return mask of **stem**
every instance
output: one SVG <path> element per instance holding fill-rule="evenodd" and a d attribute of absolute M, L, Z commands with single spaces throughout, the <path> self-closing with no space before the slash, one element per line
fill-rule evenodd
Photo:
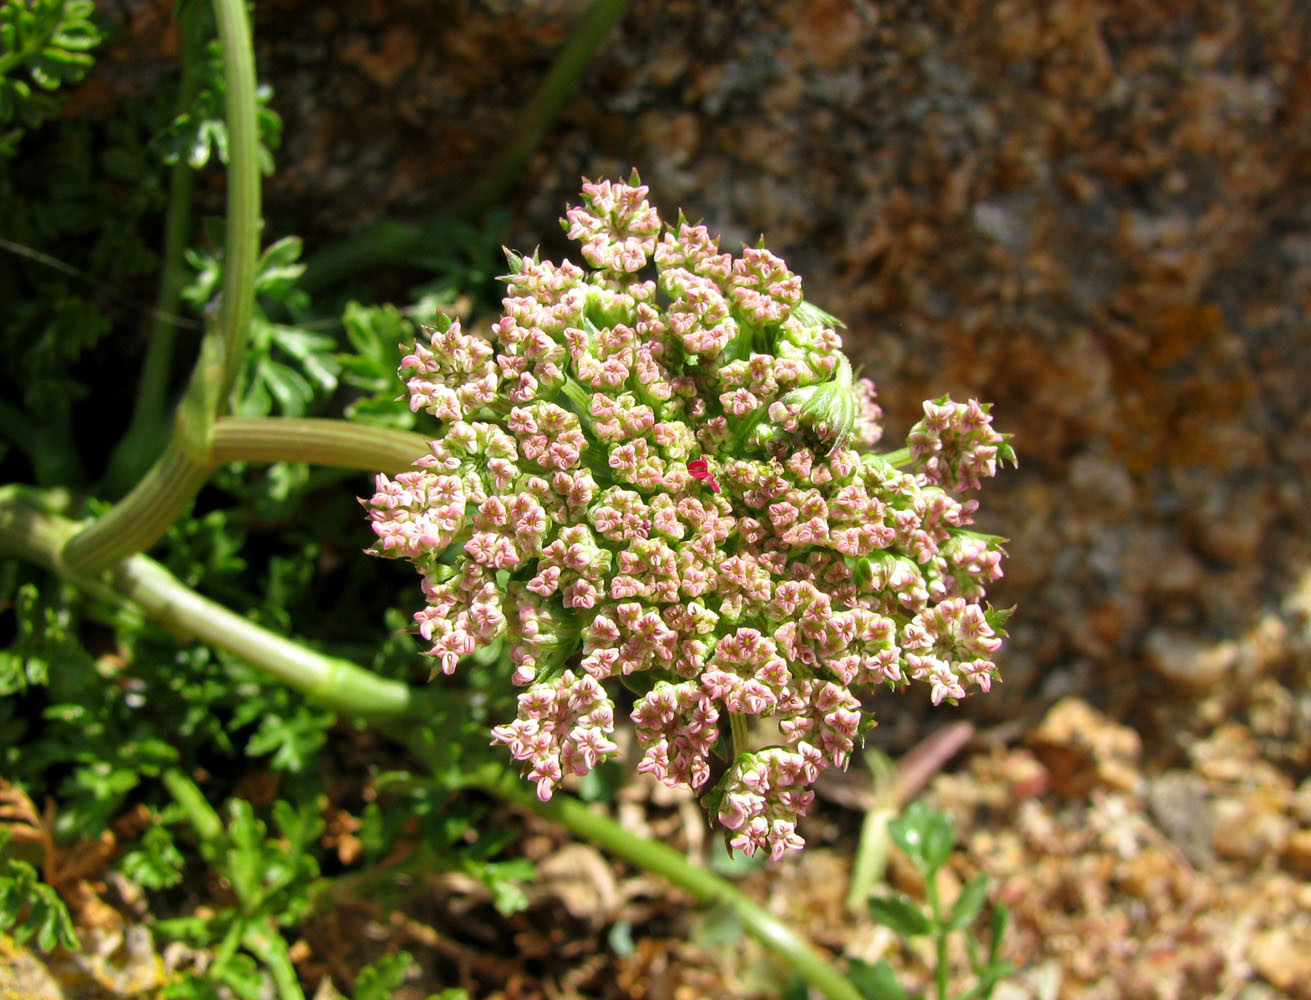
<path fill-rule="evenodd" d="M 555 119 L 564 103 L 572 94 L 597 49 L 627 9 L 629 0 L 596 0 L 579 19 L 568 40 L 557 56 L 551 68 L 530 101 L 523 109 L 514 127 L 513 136 L 471 199 L 467 214 L 476 216 L 500 201 Z"/>
<path fill-rule="evenodd" d="M 74 571 L 90 574 L 101 572 L 131 554 L 145 550 L 164 533 L 203 485 L 212 465 L 208 457 L 213 420 L 234 385 L 243 363 L 253 305 L 255 272 L 258 263 L 260 207 L 254 63 L 245 0 L 213 0 L 223 53 L 229 138 L 228 199 L 224 278 L 217 328 L 208 329 L 168 446 L 140 483 L 110 510 L 69 541 L 61 560 Z"/>
<path fill-rule="evenodd" d="M 900 469 L 909 465 L 912 457 L 909 447 L 904 447 L 895 451 L 879 455 L 880 458 L 891 467 Z"/>
<path fill-rule="evenodd" d="M 167 397 L 177 334 L 181 292 L 187 276 L 183 255 L 190 230 L 190 204 L 195 174 L 183 156 L 171 167 L 160 282 L 131 424 L 111 457 L 106 479 L 115 494 L 141 475 L 147 463 L 155 458 L 165 439 Z M 184 6 L 181 15 L 181 76 L 178 101 L 179 113 L 190 109 L 202 82 L 198 67 L 203 56 L 204 22 L 199 13 L 199 6 Z"/>
<path fill-rule="evenodd" d="M 894 769 L 887 757 L 878 751 L 866 750 L 864 759 L 871 774 L 872 790 L 867 803 L 845 905 L 852 914 L 862 914 L 874 884 L 882 879 L 890 846 L 887 825 L 907 803 L 911 801 L 943 766 L 968 743 L 975 729 L 969 722 L 958 722 L 943 727 L 924 739 L 902 757 Z"/>
<path fill-rule="evenodd" d="M 202 844 L 217 842 L 224 832 L 224 823 L 194 781 L 177 769 L 169 769 L 162 774 L 161 779 L 167 790 L 183 811 Z"/>
<path fill-rule="evenodd" d="M 256 78 L 251 35 L 245 0 L 212 0 L 223 56 L 227 127 L 229 137 L 228 190 L 224 268 L 219 319 L 224 345 L 225 366 L 218 399 L 225 399 L 232 390 L 243 365 L 254 300 L 254 285 L 259 256 L 259 235 L 261 224 L 261 202 L 258 154 Z"/>
<path fill-rule="evenodd" d="M 930 906 L 934 928 L 934 936 L 936 957 L 935 982 L 938 1000 L 946 1000 L 948 988 L 948 972 L 947 940 L 948 930 L 943 919 L 938 888 L 938 870 L 930 872 L 925 884 L 926 899 Z"/>
<path fill-rule="evenodd" d="M 185 639 L 198 639 L 241 658 L 311 698 L 329 710 L 359 717 L 395 717 L 421 714 L 424 696 L 401 682 L 384 679 L 344 659 L 323 655 L 273 632 L 194 592 L 158 563 L 140 554 L 122 561 L 108 578 L 101 579 L 60 558 L 61 542 L 77 528 L 73 522 L 24 503 L 15 493 L 0 501 L 0 551 L 12 551 L 54 571 L 84 591 L 110 604 L 136 606 L 151 620 Z"/>
<path fill-rule="evenodd" d="M 748 737 L 748 726 L 746 717 L 736 712 L 730 712 L 729 716 L 732 741 L 732 758 L 735 762 L 738 756 L 748 751 L 750 744 Z"/>
<path fill-rule="evenodd" d="M 891 845 L 887 827 L 888 822 L 896 817 L 898 803 L 892 765 L 886 756 L 871 749 L 864 754 L 872 777 L 872 800 L 865 810 L 845 903 L 847 911 L 854 916 L 866 913 L 866 905 L 875 884 L 883 878 Z"/>
<path fill-rule="evenodd" d="M 429 453 L 429 441 L 420 434 L 335 419 L 245 418 L 227 417 L 214 424 L 211 455 L 215 464 L 236 461 L 270 462 L 293 461 L 392 474 L 412 469 L 415 458 Z"/>
<path fill-rule="evenodd" d="M 481 767 L 467 777 L 470 784 L 559 824 L 572 833 L 647 871 L 658 875 L 702 904 L 723 906 L 732 911 L 745 929 L 784 963 L 833 1000 L 859 1000 L 860 994 L 851 982 L 835 968 L 830 960 L 797 937 L 792 931 L 724 879 L 691 863 L 684 855 L 665 844 L 640 837 L 623 828 L 619 823 L 570 796 L 560 795 L 541 803 L 518 776 L 498 763 Z"/>
<path fill-rule="evenodd" d="M 60 559 L 75 572 L 94 575 L 108 568 L 125 557 L 148 548 L 169 528 L 192 500 L 208 476 L 211 466 L 186 455 L 177 442 L 170 442 L 164 453 L 132 491 L 110 510 L 87 526 L 68 542 Z"/>
<path fill-rule="evenodd" d="M 270 926 L 251 923 L 246 926 L 242 934 L 242 944 L 260 960 L 271 972 L 280 1000 L 305 1000 L 305 995 L 301 987 L 284 938 Z"/>

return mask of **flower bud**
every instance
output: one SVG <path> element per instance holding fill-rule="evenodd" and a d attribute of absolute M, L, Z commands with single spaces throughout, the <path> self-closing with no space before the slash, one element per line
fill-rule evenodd
<path fill-rule="evenodd" d="M 853 384 L 851 365 L 844 355 L 838 355 L 833 380 L 794 389 L 782 397 L 782 404 L 796 411 L 800 423 L 811 428 L 820 439 L 829 444 L 829 452 L 844 448 L 850 440 L 863 403 Z"/>

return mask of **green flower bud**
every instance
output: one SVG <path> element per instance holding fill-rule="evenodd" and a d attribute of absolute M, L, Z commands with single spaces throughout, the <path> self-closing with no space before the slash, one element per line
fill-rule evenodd
<path fill-rule="evenodd" d="M 861 407 L 861 401 L 853 385 L 851 365 L 843 354 L 837 354 L 837 368 L 831 381 L 794 389 L 782 397 L 782 403 L 796 411 L 800 423 L 811 428 L 822 441 L 830 442 L 830 452 L 845 447 L 851 438 Z"/>

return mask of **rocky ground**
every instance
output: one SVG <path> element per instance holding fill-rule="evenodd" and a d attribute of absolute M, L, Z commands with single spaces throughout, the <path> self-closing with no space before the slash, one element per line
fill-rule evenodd
<path fill-rule="evenodd" d="M 1311 12 L 1296 0 L 986 0 L 724 4 L 636 0 L 511 192 L 508 245 L 558 251 L 556 219 L 582 178 L 641 173 L 658 205 L 704 219 L 732 245 L 761 235 L 805 279 L 807 296 L 847 321 L 851 350 L 878 384 L 892 442 L 912 424 L 921 400 L 946 393 L 992 400 L 997 427 L 1014 433 L 1021 464 L 985 489 L 980 524 L 1012 539 L 1006 579 L 991 596 L 1016 608 L 999 688 L 956 711 L 891 698 L 879 703 L 878 747 L 896 756 L 947 723 L 968 719 L 974 736 L 927 784 L 927 797 L 956 816 L 963 848 L 954 876 L 986 871 L 1016 917 L 1006 956 L 1021 970 L 998 994 L 1008 998 L 1311 997 L 1311 302 Z M 576 2 L 326 4 L 289 0 L 258 5 L 260 63 L 287 126 L 280 171 L 266 187 L 269 219 L 312 240 L 340 236 L 379 219 L 456 210 L 500 148 L 582 5 Z M 331 942 L 395 943 L 460 970 L 476 996 L 676 998 L 770 996 L 778 977 L 756 947 L 647 878 L 536 826 L 526 845 L 546 872 L 532 911 L 505 922 L 458 879 L 434 884 L 426 913 L 343 911 L 306 943 L 306 962 L 349 956 Z M 743 886 L 826 948 L 892 962 L 922 980 L 926 960 L 843 907 L 861 822 L 861 771 L 810 820 L 805 857 L 747 873 Z M 615 807 L 627 819 L 700 853 L 709 849 L 690 804 L 635 784 Z M 141 47 L 119 51 L 124 66 L 168 47 L 161 4 L 120 4 Z M 915 890 L 893 858 L 892 884 Z"/>

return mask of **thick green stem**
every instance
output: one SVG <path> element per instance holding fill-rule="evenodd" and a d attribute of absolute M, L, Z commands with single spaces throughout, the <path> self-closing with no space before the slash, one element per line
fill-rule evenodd
<path fill-rule="evenodd" d="M 281 461 L 301 461 L 319 465 L 395 474 L 412 468 L 414 460 L 429 453 L 428 441 L 420 434 L 334 419 L 252 418 L 222 418 L 214 425 L 210 456 L 216 464 L 234 461 L 272 462 Z"/>
<path fill-rule="evenodd" d="M 176 442 L 172 442 L 135 488 L 117 504 L 70 540 L 62 555 L 62 560 L 72 571 L 95 575 L 127 556 L 148 548 L 166 531 L 192 500 L 210 473 L 211 466 L 186 455 Z"/>
<path fill-rule="evenodd" d="M 261 212 L 256 82 L 252 40 L 245 0 L 212 0 L 223 57 L 229 154 L 224 269 L 219 319 L 225 350 L 225 366 L 218 399 L 228 397 L 242 369 L 253 308 L 255 279 L 258 265 Z"/>
<path fill-rule="evenodd" d="M 74 571 L 90 574 L 101 572 L 127 556 L 146 549 L 165 532 L 202 486 L 212 466 L 208 453 L 213 422 L 241 372 L 253 306 L 254 282 L 259 253 L 260 203 L 254 62 L 245 0 L 213 0 L 224 60 L 229 141 L 228 198 L 224 277 L 217 327 L 208 331 L 166 450 L 140 483 L 106 514 L 92 522 L 67 544 L 61 560 Z"/>
<path fill-rule="evenodd" d="M 180 431 L 158 462 L 119 504 L 78 533 L 67 545 L 61 560 L 71 569 L 93 575 L 127 557 L 148 548 L 174 523 L 217 464 L 233 461 L 271 462 L 302 461 L 320 465 L 394 474 L 412 468 L 414 460 L 429 452 L 427 439 L 413 433 L 332 419 L 224 418 L 207 427 Z M 200 412 L 188 423 L 191 411 L 185 403 L 181 423 L 191 426 L 202 424 L 208 414 Z"/>
<path fill-rule="evenodd" d="M 469 783 L 563 826 L 572 833 L 637 866 L 659 875 L 703 904 L 722 906 L 732 911 L 745 929 L 782 961 L 833 1000 L 861 1000 L 853 983 L 838 971 L 832 961 L 798 938 L 790 929 L 720 876 L 692 864 L 684 855 L 665 844 L 634 835 L 610 817 L 595 811 L 579 800 L 563 794 L 541 803 L 521 778 L 500 765 L 489 765 L 471 774 Z"/>
<path fill-rule="evenodd" d="M 406 716 L 420 711 L 421 697 L 405 684 L 381 678 L 346 660 L 324 655 L 262 627 L 189 589 L 159 563 L 139 554 L 121 562 L 107 578 L 94 576 L 60 558 L 61 541 L 76 527 L 70 521 L 15 500 L 0 503 L 0 551 L 13 551 L 57 572 L 78 587 L 111 604 L 136 606 L 152 621 L 184 638 L 198 639 L 241 658 L 310 697 L 330 710 L 358 717 Z"/>
<path fill-rule="evenodd" d="M 746 716 L 736 712 L 730 712 L 729 716 L 733 760 L 750 749 L 750 743 Z"/>
<path fill-rule="evenodd" d="M 905 447 L 879 456 L 883 461 L 894 468 L 903 468 L 909 465 L 912 457 L 909 447 Z"/>

